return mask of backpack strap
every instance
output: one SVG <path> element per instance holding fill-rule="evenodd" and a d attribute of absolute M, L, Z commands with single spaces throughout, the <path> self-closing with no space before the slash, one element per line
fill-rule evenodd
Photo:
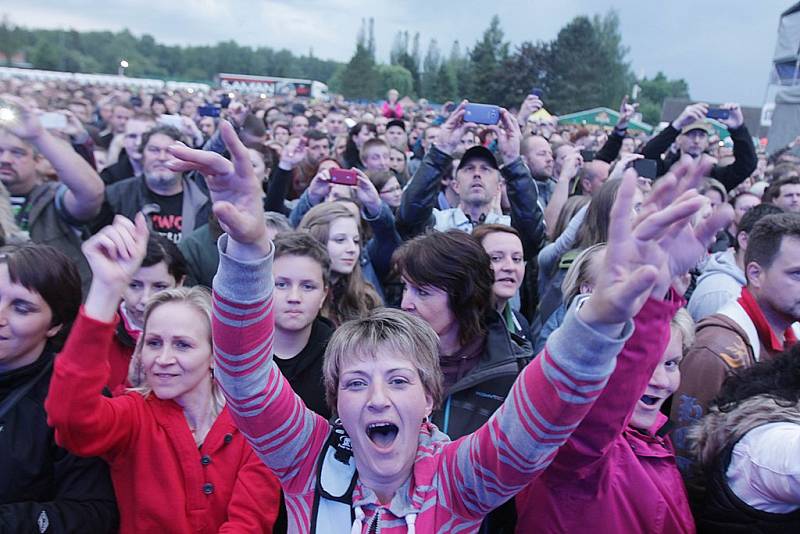
<path fill-rule="evenodd" d="M 352 497 L 358 475 L 350 441 L 339 419 L 337 419 L 331 429 L 327 443 L 320 453 L 318 464 L 317 481 L 311 517 L 311 533 L 320 534 L 343 533 L 353 523 L 354 515 L 352 507 Z"/>

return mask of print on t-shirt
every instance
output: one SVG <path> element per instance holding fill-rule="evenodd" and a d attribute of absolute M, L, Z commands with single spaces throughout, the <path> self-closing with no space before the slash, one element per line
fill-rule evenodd
<path fill-rule="evenodd" d="M 159 209 L 149 214 L 153 231 L 162 235 L 177 244 L 181 240 L 182 222 L 183 193 L 170 196 L 163 196 L 150 193 L 152 197 Z"/>

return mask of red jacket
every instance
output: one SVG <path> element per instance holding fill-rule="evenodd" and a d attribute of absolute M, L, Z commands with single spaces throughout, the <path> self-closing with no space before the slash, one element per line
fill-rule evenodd
<path fill-rule="evenodd" d="M 618 357 L 616 368 L 601 396 L 542 476 L 517 495 L 518 533 L 566 532 L 573 533 L 587 532 L 654 533 L 677 533 L 694 532 L 695 528 L 684 485 L 676 465 L 672 446 L 668 438 L 659 437 L 654 434 L 667 420 L 663 415 L 648 433 L 639 432 L 628 425 L 634 407 L 644 391 L 669 342 L 669 323 L 677 308 L 679 298 L 673 293 L 674 300 L 670 303 L 649 300 L 635 319 L 635 331 Z"/>
<path fill-rule="evenodd" d="M 270 532 L 277 516 L 280 498 L 278 482 L 255 455 L 244 437 L 233 424 L 227 407 L 219 414 L 199 450 L 180 406 L 172 400 L 161 400 L 151 394 L 146 398 L 134 391 L 111 399 L 99 394 L 109 378 L 108 355 L 113 342 L 115 323 L 104 323 L 90 319 L 81 311 L 62 353 L 57 357 L 46 404 L 49 424 L 55 427 L 57 442 L 76 454 L 102 457 L 109 462 L 120 513 L 121 532 L 197 533 Z"/>

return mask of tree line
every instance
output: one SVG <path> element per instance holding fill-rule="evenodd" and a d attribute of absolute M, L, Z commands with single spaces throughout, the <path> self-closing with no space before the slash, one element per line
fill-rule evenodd
<path fill-rule="evenodd" d="M 506 40 L 498 16 L 494 17 L 480 39 L 470 48 L 455 40 L 446 52 L 436 39 L 431 39 L 423 55 L 419 33 L 398 32 L 394 39 L 388 63 L 379 63 L 376 58 L 373 20 L 364 20 L 357 34 L 354 55 L 345 63 L 317 58 L 311 50 L 307 55 L 297 55 L 285 49 L 243 46 L 231 40 L 207 46 L 170 46 L 158 43 L 151 35 L 135 36 L 126 29 L 120 32 L 28 29 L 13 25 L 6 17 L 0 25 L 0 51 L 8 58 L 21 51 L 34 68 L 83 72 L 116 73 L 121 58 L 129 61 L 128 75 L 210 82 L 218 72 L 306 78 L 327 82 L 332 90 L 350 99 L 363 100 L 381 99 L 392 86 L 412 98 L 424 97 L 438 103 L 463 98 L 515 108 L 534 87 L 542 88 L 547 109 L 559 114 L 600 106 L 617 108 L 622 97 L 639 85 L 638 99 L 644 121 L 658 123 L 663 100 L 668 97 L 689 98 L 688 84 L 682 79 L 672 80 L 659 71 L 653 78 L 636 79 L 627 60 L 628 48 L 623 45 L 617 12 L 610 11 L 604 15 L 577 16 L 565 25 L 552 41 L 524 42 L 514 46 Z"/>

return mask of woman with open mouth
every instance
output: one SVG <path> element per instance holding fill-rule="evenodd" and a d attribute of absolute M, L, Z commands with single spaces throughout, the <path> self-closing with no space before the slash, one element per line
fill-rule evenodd
<path fill-rule="evenodd" d="M 541 474 L 593 405 L 615 365 L 615 358 L 632 332 L 632 320 L 652 294 L 663 296 L 675 270 L 688 270 L 702 255 L 717 230 L 729 221 L 725 215 L 713 216 L 693 230 L 688 222 L 702 202 L 693 188 L 695 176 L 664 177 L 635 222 L 631 218 L 636 176 L 626 176 L 612 212 L 607 255 L 594 291 L 580 309 L 570 309 L 561 328 L 553 334 L 544 352 L 523 370 L 503 406 L 477 431 L 452 442 L 427 420 L 442 396 L 436 337 L 431 328 L 418 319 L 396 310 L 381 310 L 341 325 L 329 343 L 324 366 L 326 396 L 339 421 L 333 425 L 306 408 L 272 362 L 272 245 L 266 236 L 258 184 L 243 146 L 228 123 L 220 126 L 232 162 L 216 154 L 175 146 L 169 150 L 177 159 L 174 170 L 198 170 L 207 177 L 215 211 L 228 234 L 219 239 L 220 267 L 214 282 L 213 334 L 217 377 L 228 399 L 235 421 L 284 488 L 291 533 L 413 533 L 477 532 L 483 517 Z"/>
<path fill-rule="evenodd" d="M 54 426 L 57 440 L 74 454 L 99 456 L 108 462 L 119 508 L 121 532 L 163 533 L 272 532 L 280 501 L 278 483 L 258 459 L 240 431 L 233 424 L 230 411 L 213 378 L 210 294 L 203 287 L 160 290 L 150 298 L 143 315 L 142 331 L 132 357 L 142 370 L 142 386 L 110 399 L 100 393 L 110 377 L 109 357 L 114 341 L 119 302 L 147 254 L 149 234 L 143 213 L 137 214 L 135 223 L 119 214 L 112 223 L 84 243 L 82 249 L 93 272 L 91 288 L 65 346 L 57 358 L 45 407 L 50 425 Z"/>

